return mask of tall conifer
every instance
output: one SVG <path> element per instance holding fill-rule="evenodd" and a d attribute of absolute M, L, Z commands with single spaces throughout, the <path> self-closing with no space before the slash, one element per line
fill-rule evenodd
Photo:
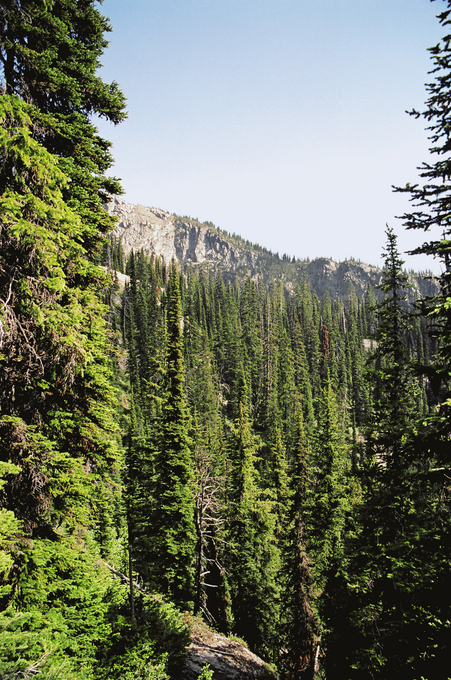
<path fill-rule="evenodd" d="M 320 624 L 314 606 L 312 567 L 307 551 L 306 538 L 306 525 L 308 516 L 310 476 L 307 445 L 302 410 L 298 402 L 297 407 L 296 440 L 295 455 L 290 484 L 292 497 L 288 507 L 289 522 L 283 552 L 283 569 L 282 574 L 283 584 L 281 614 L 281 623 L 282 643 L 286 651 L 282 657 L 282 662 L 286 677 L 292 680 L 314 679 L 318 664 L 320 637 Z"/>
<path fill-rule="evenodd" d="M 108 24 L 90 2 L 55 0 L 51 2 L 4 2 L 0 9 L 0 131 L 2 154 L 0 173 L 0 298 L 2 302 L 0 316 L 0 460 L 14 459 L 21 472 L 9 478 L 1 493 L 0 505 L 13 511 L 20 520 L 23 533 L 30 538 L 16 555 L 22 566 L 13 571 L 3 602 L 25 613 L 47 643 L 55 639 L 54 626 L 59 619 L 59 652 L 79 678 L 91 672 L 93 649 L 104 633 L 107 581 L 99 560 L 114 551 L 111 528 L 120 486 L 118 475 L 121 459 L 113 417 L 115 396 L 110 369 L 110 348 L 103 318 L 106 311 L 96 292 L 108 279 L 92 262 L 103 234 L 114 225 L 103 207 L 107 190 L 120 191 L 117 182 L 104 176 L 112 161 L 108 143 L 99 138 L 89 116 L 99 114 L 118 123 L 123 117 L 124 98 L 116 86 L 110 89 L 96 74 Z M 2 673 L 11 674 L 15 667 L 2 666 Z M 52 653 L 45 670 L 52 665 Z"/>
<path fill-rule="evenodd" d="M 192 443 L 189 437 L 189 422 L 184 386 L 183 340 L 179 277 L 174 259 L 170 268 L 167 296 L 167 347 L 164 397 L 156 465 L 157 479 L 153 514 L 148 528 L 151 544 L 149 556 L 151 581 L 160 591 L 170 593 L 175 602 L 183 606 L 193 606 L 193 576 L 195 541 L 193 479 L 193 460 Z"/>

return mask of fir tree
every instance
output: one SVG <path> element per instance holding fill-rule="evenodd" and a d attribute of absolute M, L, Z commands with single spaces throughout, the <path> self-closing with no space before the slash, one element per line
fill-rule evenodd
<path fill-rule="evenodd" d="M 314 476 L 310 501 L 309 538 L 312 553 L 315 559 L 315 577 L 320 587 L 326 587 L 329 576 L 335 572 L 343 553 L 343 545 L 346 514 L 348 507 L 347 478 L 349 471 L 348 453 L 342 429 L 338 420 L 338 410 L 329 375 L 324 382 L 317 427 L 312 441 L 314 468 Z"/>
<path fill-rule="evenodd" d="M 295 460 L 291 477 L 291 502 L 288 507 L 289 521 L 283 553 L 283 585 L 281 615 L 282 644 L 286 649 L 282 662 L 286 677 L 293 680 L 310 679 L 315 677 L 318 664 L 320 637 L 320 623 L 314 609 L 313 581 L 311 562 L 307 553 L 306 540 L 306 524 L 308 515 L 310 476 L 307 445 L 302 410 L 297 403 L 297 425 L 295 455 Z"/>
<path fill-rule="evenodd" d="M 231 552 L 229 569 L 231 574 L 232 608 L 234 619 L 234 630 L 248 642 L 252 649 L 268 658 L 272 656 L 275 645 L 276 626 L 278 615 L 278 589 L 277 576 L 280 558 L 275 539 L 275 523 L 271 500 L 265 498 L 259 487 L 255 459 L 257 447 L 243 403 L 239 403 L 239 414 L 232 431 L 232 444 L 234 448 L 234 502 L 230 524 L 230 540 L 233 547 Z"/>
<path fill-rule="evenodd" d="M 433 233 L 433 240 L 426 241 L 411 254 L 427 254 L 439 259 L 442 266 L 442 272 L 439 278 L 439 293 L 435 296 L 423 299 L 423 312 L 431 321 L 433 332 L 439 342 L 432 366 L 425 370 L 435 394 L 435 403 L 440 405 L 439 413 L 433 419 L 433 426 L 435 430 L 442 428 L 445 436 L 449 428 L 448 400 L 450 391 L 451 357 L 451 316 L 449 310 L 449 299 L 451 292 L 451 275 L 450 244 L 451 228 L 448 208 L 450 191 L 449 181 L 450 173 L 450 160 L 448 156 L 450 143 L 448 103 L 450 95 L 449 76 L 451 56 L 450 37 L 447 33 L 441 42 L 429 50 L 433 60 L 433 68 L 430 74 L 435 74 L 435 80 L 426 86 L 429 97 L 426 102 L 427 108 L 421 113 L 415 110 L 411 111 L 410 115 L 424 118 L 429 124 L 431 146 L 430 151 L 432 160 L 420 166 L 420 175 L 425 181 L 424 185 L 418 184 L 394 189 L 407 193 L 416 210 L 403 216 L 404 223 L 407 229 L 417 229 Z M 447 0 L 447 8 L 437 16 L 447 31 L 450 24 L 451 6 Z"/>
<path fill-rule="evenodd" d="M 451 37 L 449 33 L 451 18 L 451 2 L 446 0 L 445 7 L 437 16 L 445 32 L 442 40 L 429 50 L 433 61 L 432 75 L 435 79 L 426 85 L 428 95 L 424 112 L 414 110 L 409 113 L 417 118 L 422 117 L 428 124 L 431 157 L 419 167 L 422 182 L 395 189 L 407 193 L 412 203 L 412 211 L 403 216 L 405 227 L 430 233 L 430 238 L 414 250 L 412 254 L 428 254 L 439 260 L 443 270 L 438 278 L 439 293 L 422 300 L 423 313 L 430 323 L 437 347 L 430 366 L 423 366 L 423 375 L 428 379 L 433 396 L 434 409 L 421 423 L 413 442 L 414 455 L 427 488 L 418 495 L 417 512 L 421 512 L 423 525 L 430 527 L 429 543 L 423 533 L 422 545 L 428 544 L 428 554 L 441 557 L 432 561 L 435 587 L 429 585 L 427 573 L 415 573 L 415 581 L 421 578 L 426 597 L 422 601 L 426 619 L 435 621 L 433 632 L 422 629 L 417 654 L 413 655 L 412 672 L 429 677 L 440 677 L 440 669 L 446 662 L 446 638 L 449 634 L 449 612 L 451 605 L 448 588 L 444 586 L 450 579 L 449 522 L 449 483 L 450 461 L 449 453 L 451 388 L 451 316 L 450 312 L 451 278 L 451 229 L 449 208 L 450 194 L 450 137 L 449 114 L 451 54 Z"/>
<path fill-rule="evenodd" d="M 13 460 L 14 466 L 1 493 L 0 504 L 9 517 L 14 513 L 22 535 L 13 555 L 14 567 L 9 571 L 1 605 L 21 611 L 53 652 L 48 661 L 37 659 L 31 650 L 18 672 L 26 671 L 36 663 L 55 670 L 51 658 L 67 660 L 67 674 L 90 675 L 96 646 L 108 632 L 106 592 L 110 582 L 100 561 L 114 552 L 117 543 L 113 517 L 118 505 L 120 456 L 117 427 L 113 419 L 116 394 L 110 370 L 110 344 L 103 317 L 107 312 L 97 293 L 109 280 L 92 262 L 103 234 L 114 224 L 103 208 L 106 191 L 120 188 L 104 174 L 112 162 L 107 143 L 99 138 L 88 117 L 96 112 L 118 122 L 122 117 L 123 97 L 117 88 L 110 93 L 95 73 L 105 43 L 102 35 L 108 24 L 89 2 L 5 2 L 0 9 L 0 134 L 1 138 L 0 271 L 0 364 L 0 461 Z M 14 671 L 13 660 L 2 657 L 2 675 Z"/>
<path fill-rule="evenodd" d="M 124 120 L 124 97 L 116 83 L 105 84 L 96 72 L 100 66 L 100 57 L 107 45 L 104 34 L 111 30 L 108 20 L 99 13 L 93 0 L 82 2 L 78 0 L 22 0 L 3 3 L 0 9 L 0 92 L 16 96 L 33 105 L 33 137 L 49 151 L 58 157 L 60 167 L 71 180 L 63 189 L 63 197 L 82 218 L 85 225 L 83 243 L 88 252 L 95 254 L 100 241 L 100 235 L 112 228 L 113 220 L 103 208 L 109 194 L 122 192 L 117 179 L 105 177 L 105 171 L 112 165 L 111 143 L 100 137 L 90 118 L 95 113 L 116 124 Z M 11 167 L 5 166 L 7 176 Z M 0 179 L 0 189 L 5 188 Z"/>
<path fill-rule="evenodd" d="M 193 482 L 193 462 L 192 443 L 189 437 L 189 422 L 184 387 L 184 373 L 182 323 L 179 278 L 175 262 L 172 261 L 168 283 L 167 306 L 167 348 L 165 382 L 161 423 L 156 460 L 156 483 L 154 509 L 148 528 L 148 535 L 150 539 L 149 564 L 151 582 L 162 592 L 168 592 L 176 603 L 182 606 L 193 606 L 193 574 L 195 542 Z"/>
<path fill-rule="evenodd" d="M 256 466 L 259 441 L 253 431 L 248 410 L 248 394 L 247 385 L 241 368 L 241 378 L 238 389 L 239 398 L 236 418 L 232 426 L 229 441 L 232 470 L 230 475 L 228 537 L 230 548 L 226 565 L 229 571 L 235 632 L 246 639 L 252 649 L 268 658 L 274 655 L 279 593 L 277 577 L 280 566 L 280 552 L 276 544 L 274 503 L 260 487 L 260 477 Z"/>
<path fill-rule="evenodd" d="M 78 243 L 85 228 L 78 214 L 71 210 L 62 198 L 62 188 L 67 181 L 54 158 L 32 138 L 28 128 L 32 125 L 28 107 L 15 98 L 3 96 L 0 128 L 6 159 L 15 165 L 15 173 L 4 180 L 7 185 L 1 201 L 2 245 L 0 269 L 3 310 L 2 314 L 1 397 L 2 457 L 7 460 L 15 449 L 24 471 L 4 489 L 4 504 L 15 509 L 24 520 L 28 531 L 44 526 L 50 527 L 57 517 L 73 516 L 74 521 L 88 522 L 90 504 L 86 499 L 96 476 L 105 477 L 109 468 L 119 465 L 111 408 L 115 395 L 109 380 L 108 344 L 103 317 L 105 310 L 92 287 L 105 281 L 103 272 L 86 260 L 84 248 Z M 60 473 L 73 475 L 74 482 L 70 493 L 61 493 Z M 28 457 L 34 451 L 34 460 Z"/>
<path fill-rule="evenodd" d="M 407 332 L 410 328 L 409 314 L 405 311 L 406 292 L 408 285 L 408 279 L 402 268 L 403 263 L 397 250 L 397 238 L 393 230 L 387 226 L 387 245 L 385 251 L 385 264 L 381 283 L 378 287 L 384 294 L 384 298 L 376 307 L 377 329 L 375 335 L 376 348 L 371 356 L 376 368 L 372 374 L 373 394 L 373 410 L 371 416 L 371 427 L 374 435 L 370 435 L 370 443 L 379 447 L 379 463 L 382 459 L 385 465 L 395 468 L 401 463 L 400 458 L 403 438 L 407 437 L 409 420 L 414 406 L 412 398 L 413 382 L 408 370 L 409 357 L 406 342 Z"/>
<path fill-rule="evenodd" d="M 385 296 L 376 306 L 377 327 L 375 335 L 375 369 L 368 375 L 375 392 L 365 446 L 367 459 L 363 483 L 364 492 L 362 504 L 357 514 L 358 531 L 348 537 L 348 596 L 346 603 L 348 625 L 330 644 L 329 669 L 335 674 L 352 673 L 351 677 L 375 677 L 394 678 L 402 671 L 406 677 L 435 677 L 435 663 L 427 663 L 428 653 L 420 655 L 418 649 L 430 649 L 434 636 L 427 623 L 433 608 L 431 594 L 434 590 L 429 583 L 432 557 L 430 551 L 436 504 L 416 446 L 415 404 L 406 339 L 409 317 L 403 306 L 407 281 L 396 245 L 396 237 L 392 229 L 387 229 L 387 246 L 385 252 L 385 266 L 381 286 Z M 445 633 L 437 617 L 438 638 Z"/>

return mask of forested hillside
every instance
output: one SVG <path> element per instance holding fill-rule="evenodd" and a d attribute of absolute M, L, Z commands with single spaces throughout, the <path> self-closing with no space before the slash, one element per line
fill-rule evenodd
<path fill-rule="evenodd" d="M 253 650 L 295 676 L 312 674 L 316 658 L 324 666 L 336 663 L 330 650 L 327 661 L 322 649 L 332 649 L 334 637 L 345 632 L 345 601 L 361 587 L 361 574 L 348 551 L 357 536 L 362 541 L 366 528 L 363 516 L 365 492 L 373 496 L 376 477 L 391 470 L 394 445 L 408 435 L 415 414 L 425 418 L 434 400 L 427 380 L 406 374 L 409 361 L 428 364 L 435 349 L 425 318 L 409 315 L 403 301 L 407 279 L 396 251 L 396 236 L 388 230 L 387 263 L 382 286 L 389 297 L 377 306 L 373 293 L 359 301 L 352 289 L 345 304 L 326 295 L 321 303 L 305 281 L 291 296 L 280 282 L 258 287 L 248 276 L 231 286 L 221 275 L 190 269 L 185 277 L 176 266 L 138 252 L 130 255 L 125 267 L 130 280 L 121 295 L 109 292 L 111 320 L 127 362 L 130 394 L 127 410 L 130 416 L 126 458 L 131 560 L 147 587 L 165 592 L 181 605 L 193 608 L 223 632 L 232 631 L 247 640 Z M 347 630 L 345 640 L 354 636 L 356 631 Z M 365 654 L 374 653 L 370 640 Z"/>
<path fill-rule="evenodd" d="M 241 271 L 233 278 L 219 267 L 187 266 L 136 249 L 126 256 L 113 232 L 116 220 L 103 207 L 121 185 L 105 174 L 112 163 L 109 142 L 101 138 L 91 120 L 94 114 L 119 124 L 124 118 L 124 98 L 116 83 L 105 84 L 96 73 L 110 27 L 93 0 L 21 0 L 0 6 L 0 183 L 0 678 L 115 680 L 179 678 L 194 615 L 221 632 L 241 637 L 285 678 L 446 679 L 450 629 L 450 368 L 449 85 L 450 36 L 432 50 L 435 72 L 424 114 L 430 128 L 433 158 L 421 168 L 424 184 L 399 188 L 412 198 L 412 213 L 403 217 L 408 228 L 433 231 L 433 237 L 417 250 L 439 258 L 443 272 L 429 295 L 413 304 L 393 230 L 388 227 L 378 290 L 368 285 L 360 296 L 350 284 L 345 295 L 327 291 L 319 298 L 306 276 L 294 281 Z M 439 18 L 445 29 L 451 21 L 451 0 Z"/>

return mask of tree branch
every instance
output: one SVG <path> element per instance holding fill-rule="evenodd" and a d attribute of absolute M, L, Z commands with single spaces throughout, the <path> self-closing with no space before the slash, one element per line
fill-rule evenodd
<path fill-rule="evenodd" d="M 104 562 L 105 566 L 114 574 L 118 576 L 125 582 L 130 585 L 130 579 L 124 574 L 120 572 L 110 565 L 108 563 Z M 143 594 L 148 595 L 149 593 L 144 589 L 139 586 L 136 582 L 132 582 L 134 587 L 135 588 L 140 592 Z"/>

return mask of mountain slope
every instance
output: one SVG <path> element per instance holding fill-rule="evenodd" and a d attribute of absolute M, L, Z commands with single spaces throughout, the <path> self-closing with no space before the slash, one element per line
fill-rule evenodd
<path fill-rule="evenodd" d="M 132 250 L 142 250 L 164 258 L 167 263 L 174 257 L 183 266 L 202 266 L 211 269 L 221 269 L 230 280 L 248 274 L 252 279 L 261 281 L 265 284 L 272 280 L 282 280 L 286 287 L 291 290 L 306 276 L 312 288 L 321 299 L 327 290 L 332 297 L 347 298 L 352 286 L 358 297 L 362 297 L 369 288 L 381 283 L 381 268 L 351 260 L 338 263 L 328 258 L 318 258 L 312 261 L 304 260 L 292 260 L 286 256 L 281 257 L 266 249 L 216 228 L 212 223 L 201 223 L 191 218 L 182 218 L 159 209 L 130 204 L 115 196 L 108 206 L 108 211 L 120 219 L 113 235 L 120 239 L 126 255 Z M 436 285 L 434 280 L 418 274 L 410 274 L 411 291 L 409 296 L 412 301 L 422 296 L 436 294 Z"/>

